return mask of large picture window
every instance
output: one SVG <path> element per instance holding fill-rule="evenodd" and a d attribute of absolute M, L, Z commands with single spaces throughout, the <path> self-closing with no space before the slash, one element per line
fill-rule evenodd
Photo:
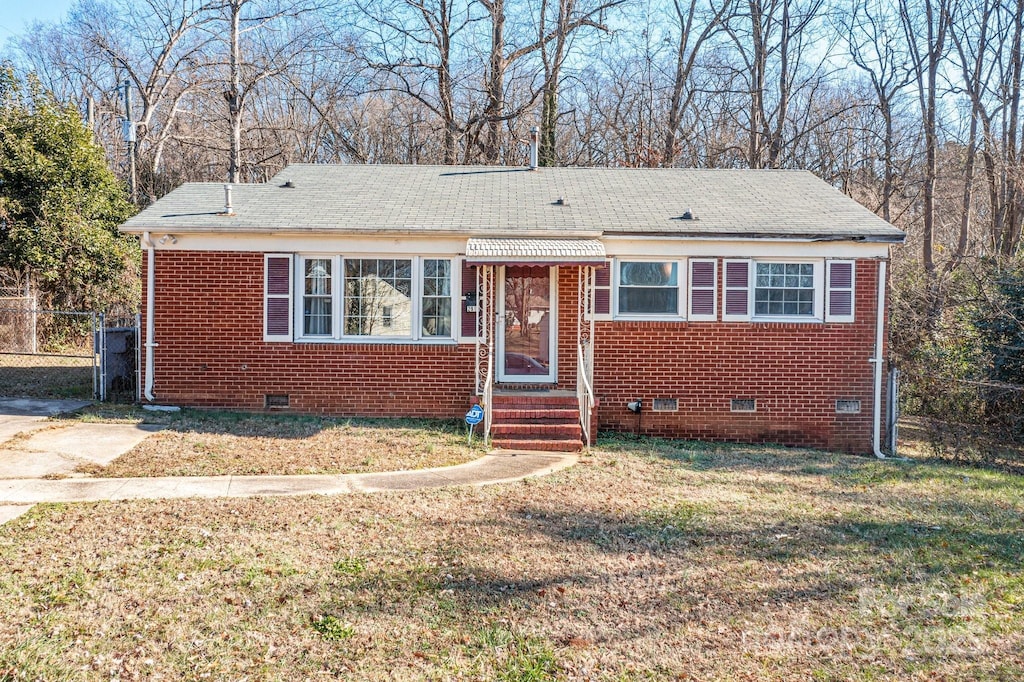
<path fill-rule="evenodd" d="M 302 290 L 301 329 L 303 337 L 340 339 L 365 337 L 372 338 L 419 340 L 429 338 L 452 338 L 453 297 L 452 292 L 452 261 L 444 258 L 359 258 L 309 256 L 300 258 L 301 279 L 298 283 Z"/>
<path fill-rule="evenodd" d="M 412 327 L 412 261 L 408 259 L 344 259 L 345 282 L 344 287 L 345 336 L 410 336 Z"/>
<path fill-rule="evenodd" d="M 756 262 L 754 302 L 754 314 L 760 316 L 806 316 L 810 317 L 815 315 L 815 288 L 814 265 L 810 263 L 768 263 Z"/>
<path fill-rule="evenodd" d="M 619 265 L 618 280 L 618 313 L 622 315 L 679 315 L 679 285 L 678 262 L 628 261 L 620 261 Z"/>

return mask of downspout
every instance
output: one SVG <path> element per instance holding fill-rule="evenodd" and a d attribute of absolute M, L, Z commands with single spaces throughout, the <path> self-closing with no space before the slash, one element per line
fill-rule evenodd
<path fill-rule="evenodd" d="M 874 386 L 872 439 L 873 453 L 878 459 L 887 459 L 886 455 L 880 450 L 881 428 L 880 424 L 881 416 L 882 374 L 884 359 L 884 345 L 887 261 L 881 259 L 878 263 L 878 274 L 876 312 L 876 332 L 874 357 L 870 360 L 874 365 Z"/>
<path fill-rule="evenodd" d="M 142 244 L 147 250 L 147 288 L 146 311 L 146 339 L 144 344 L 146 351 L 146 359 L 143 396 L 151 403 L 155 400 L 153 393 L 154 373 L 154 361 L 153 350 L 158 344 L 154 341 L 155 329 L 154 315 L 155 301 L 155 246 L 149 231 L 143 232 Z"/>

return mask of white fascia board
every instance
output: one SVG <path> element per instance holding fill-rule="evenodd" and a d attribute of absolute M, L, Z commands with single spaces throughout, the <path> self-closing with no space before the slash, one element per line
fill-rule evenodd
<path fill-rule="evenodd" d="M 466 238 L 433 236 L 411 237 L 351 235 L 250 234 L 230 234 L 172 233 L 176 241 L 160 244 L 156 238 L 157 250 L 254 252 L 329 253 L 341 253 L 350 256 L 364 254 L 379 255 L 383 253 L 450 256 L 465 252 Z"/>
<path fill-rule="evenodd" d="M 890 245 L 886 243 L 870 242 L 787 240 L 752 239 L 748 240 L 710 240 L 667 238 L 639 238 L 631 236 L 607 236 L 602 238 L 609 257 L 644 257 L 661 256 L 665 257 L 779 258 L 803 257 L 808 258 L 838 258 L 853 259 L 888 258 Z"/>

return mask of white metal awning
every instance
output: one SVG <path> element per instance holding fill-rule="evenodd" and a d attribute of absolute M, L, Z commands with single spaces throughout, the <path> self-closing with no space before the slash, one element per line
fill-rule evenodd
<path fill-rule="evenodd" d="M 603 265 L 606 259 L 606 253 L 603 243 L 596 239 L 548 239 L 526 238 L 472 238 L 467 241 L 466 250 L 466 262 L 472 265 L 491 265 L 495 264 L 514 265 Z"/>

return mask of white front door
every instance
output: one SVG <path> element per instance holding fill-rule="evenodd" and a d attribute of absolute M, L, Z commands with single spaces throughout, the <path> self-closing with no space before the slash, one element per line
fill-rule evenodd
<path fill-rule="evenodd" d="M 498 361 L 497 373 L 499 382 L 540 383 L 554 383 L 556 379 L 557 320 L 556 267 L 503 266 L 501 270 L 498 295 L 496 335 Z"/>

